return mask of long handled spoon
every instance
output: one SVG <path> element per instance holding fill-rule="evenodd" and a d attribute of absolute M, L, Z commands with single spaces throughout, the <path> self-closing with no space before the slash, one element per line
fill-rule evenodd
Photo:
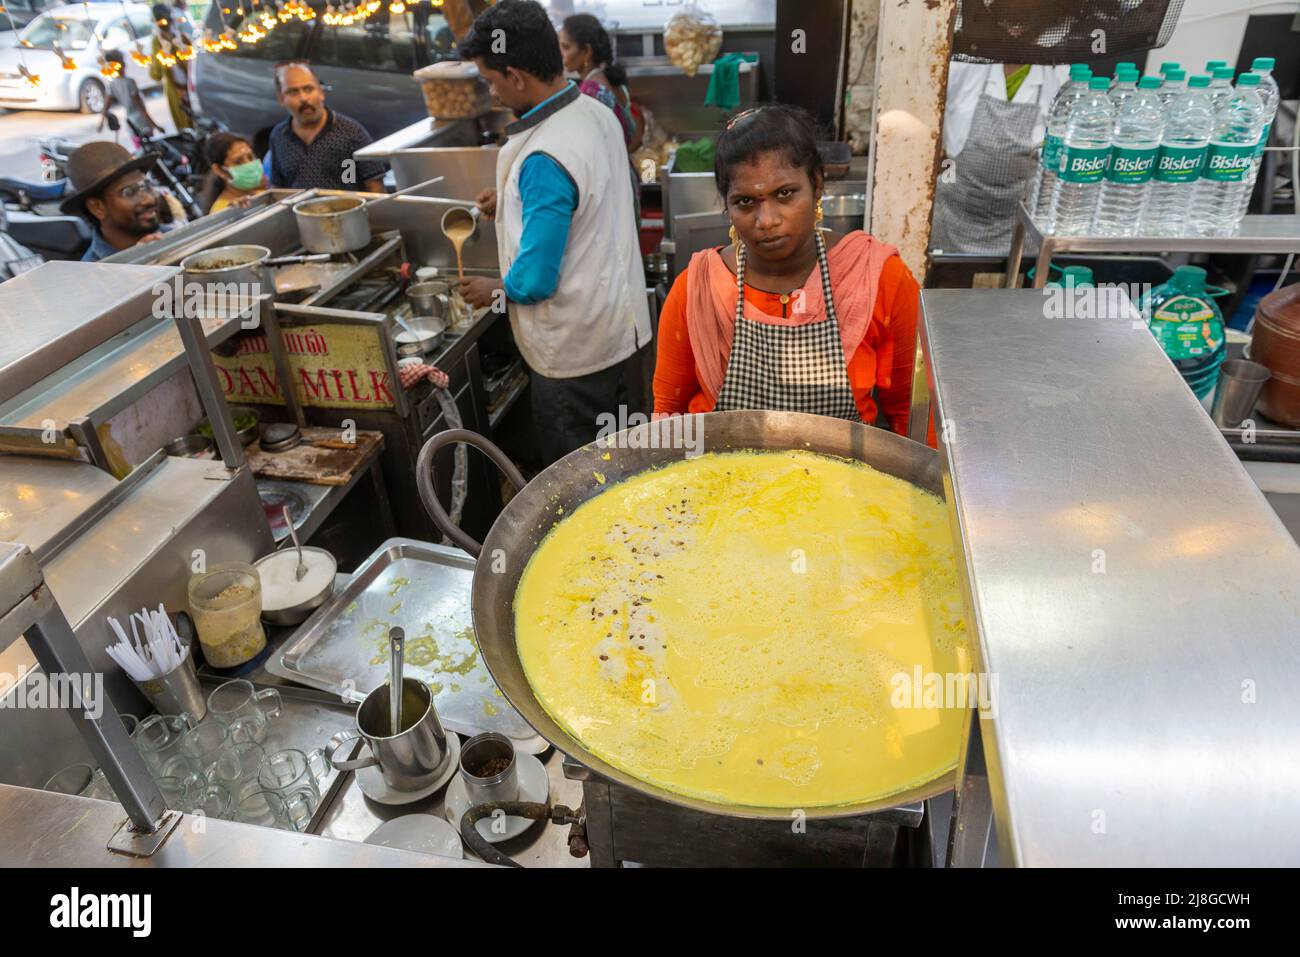
<path fill-rule="evenodd" d="M 391 735 L 398 735 L 401 731 L 403 684 L 404 630 L 400 627 L 393 627 L 390 631 L 390 703 Z"/>

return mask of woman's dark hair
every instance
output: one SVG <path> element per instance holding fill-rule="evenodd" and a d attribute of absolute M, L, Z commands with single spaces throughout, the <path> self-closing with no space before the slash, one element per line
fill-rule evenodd
<path fill-rule="evenodd" d="M 109 50 L 104 53 L 104 57 L 105 61 L 115 63 L 125 68 L 125 59 L 122 53 L 118 50 Z"/>
<path fill-rule="evenodd" d="M 545 9 L 534 0 L 501 0 L 476 18 L 469 33 L 458 49 L 463 60 L 481 59 L 493 70 L 504 73 L 509 67 L 526 72 L 542 81 L 552 80 L 563 73 L 563 62 L 555 29 Z"/>
<path fill-rule="evenodd" d="M 603 72 L 611 85 L 616 87 L 625 85 L 627 81 L 627 71 L 616 62 L 612 42 L 608 33 L 597 18 L 590 14 L 574 14 L 563 20 L 563 29 L 574 43 L 581 47 L 590 46 L 596 65 L 604 65 Z"/>
<path fill-rule="evenodd" d="M 210 166 L 217 165 L 225 166 L 225 160 L 231 149 L 238 143 L 245 143 L 252 149 L 253 143 L 247 138 L 228 131 L 221 131 L 211 134 L 207 139 L 204 147 L 207 160 Z"/>
<path fill-rule="evenodd" d="M 735 168 L 769 152 L 780 152 L 791 166 L 804 169 L 814 187 L 823 173 L 823 162 L 817 148 L 818 132 L 812 117 L 800 108 L 783 105 L 772 105 L 742 112 L 729 120 L 717 140 L 715 148 L 715 181 L 720 194 L 726 198 Z"/>
<path fill-rule="evenodd" d="M 155 21 L 167 20 L 169 27 L 172 17 L 172 12 L 171 7 L 165 4 L 158 3 L 153 5 L 151 9 L 151 15 Z"/>
<path fill-rule="evenodd" d="M 234 145 L 242 142 L 254 146 L 247 138 L 227 131 L 220 131 L 210 135 L 204 144 L 204 154 L 208 164 L 195 199 L 206 215 L 226 186 L 226 181 L 217 174 L 215 169 L 217 165 L 225 166 L 225 159 Z"/>

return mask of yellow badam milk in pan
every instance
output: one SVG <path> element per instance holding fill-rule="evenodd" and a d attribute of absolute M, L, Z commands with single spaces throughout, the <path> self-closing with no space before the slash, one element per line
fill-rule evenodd
<path fill-rule="evenodd" d="M 956 765 L 962 709 L 916 707 L 909 691 L 903 708 L 895 707 L 896 673 L 965 673 L 970 666 L 946 512 L 939 498 L 861 464 L 798 451 L 709 454 L 624 480 L 581 506 L 548 534 L 523 574 L 515 599 L 517 643 L 524 670 L 543 708 L 597 756 L 643 780 L 680 793 L 721 803 L 769 807 L 825 806 L 879 799 L 928 781 Z"/>

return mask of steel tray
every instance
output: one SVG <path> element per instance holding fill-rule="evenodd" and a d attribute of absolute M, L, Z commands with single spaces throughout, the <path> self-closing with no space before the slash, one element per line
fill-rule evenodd
<path fill-rule="evenodd" d="M 357 569 L 346 588 L 314 613 L 266 664 L 266 670 L 280 677 L 339 695 L 346 700 L 357 702 L 388 679 L 388 629 L 398 625 L 406 631 L 406 672 L 423 678 L 434 692 L 435 706 L 444 726 L 467 736 L 492 730 L 510 737 L 517 749 L 536 755 L 550 747 L 502 696 L 482 661 L 474 634 L 470 603 L 474 561 L 458 549 L 402 538 L 391 538 Z"/>

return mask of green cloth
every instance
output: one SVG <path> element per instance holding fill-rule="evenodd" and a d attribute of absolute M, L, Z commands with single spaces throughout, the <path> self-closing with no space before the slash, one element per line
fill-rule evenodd
<path fill-rule="evenodd" d="M 1016 94 L 1026 78 L 1030 70 L 1030 65 L 1024 65 L 1011 74 L 1006 77 L 1006 96 L 1007 102 L 1012 102 Z"/>
<path fill-rule="evenodd" d="M 712 141 L 706 138 L 696 139 L 677 146 L 674 172 L 693 173 L 714 172 L 714 145 Z"/>
<path fill-rule="evenodd" d="M 705 105 L 712 105 L 730 111 L 740 104 L 739 83 L 739 65 L 744 62 L 755 63 L 758 59 L 757 54 L 730 53 L 715 60 L 705 99 Z"/>

